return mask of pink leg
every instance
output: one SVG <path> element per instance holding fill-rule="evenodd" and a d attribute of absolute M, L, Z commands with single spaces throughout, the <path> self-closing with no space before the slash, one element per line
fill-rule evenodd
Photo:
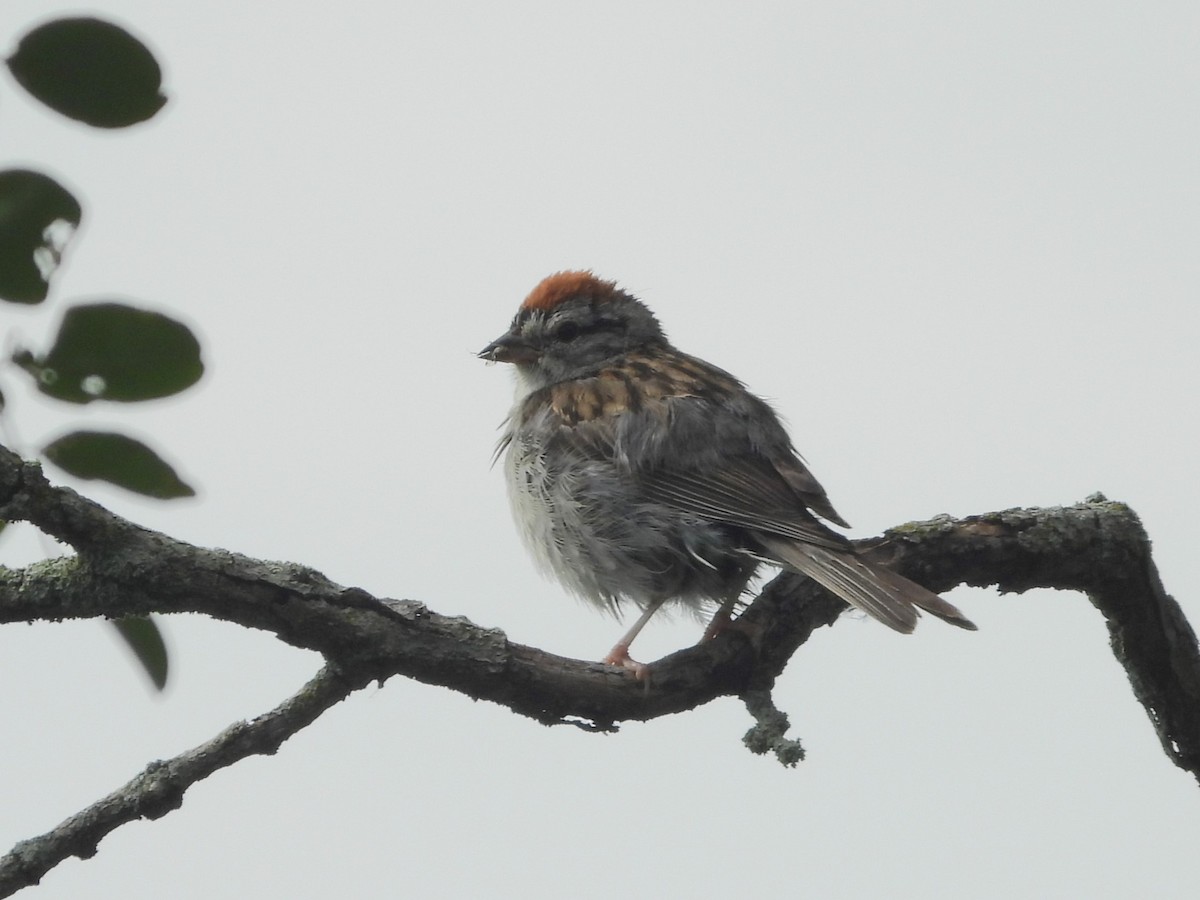
<path fill-rule="evenodd" d="M 732 611 L 736 603 L 736 599 L 723 602 L 710 621 L 701 639 L 701 643 L 712 639 L 731 626 Z"/>
<path fill-rule="evenodd" d="M 757 642 L 761 637 L 761 629 L 743 623 L 740 619 L 732 620 L 732 612 L 737 603 L 737 598 L 724 602 L 714 614 L 707 627 L 701 639 L 701 643 L 712 639 L 722 632 L 729 630 L 739 631 L 747 635 L 753 642 Z"/>
<path fill-rule="evenodd" d="M 644 627 L 652 616 L 665 601 L 658 600 L 651 603 L 642 613 L 635 623 L 612 649 L 603 660 L 604 664 L 630 669 L 638 680 L 646 680 L 649 671 L 648 666 L 632 659 L 629 653 L 629 649 L 633 641 Z"/>

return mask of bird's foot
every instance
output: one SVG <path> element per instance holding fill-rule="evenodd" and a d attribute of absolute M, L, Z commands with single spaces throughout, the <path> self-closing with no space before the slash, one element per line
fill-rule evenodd
<path fill-rule="evenodd" d="M 650 666 L 632 659 L 629 653 L 629 644 L 619 643 L 610 651 L 602 661 L 604 664 L 621 668 L 631 671 L 634 675 L 635 679 L 648 684 L 650 675 Z"/>

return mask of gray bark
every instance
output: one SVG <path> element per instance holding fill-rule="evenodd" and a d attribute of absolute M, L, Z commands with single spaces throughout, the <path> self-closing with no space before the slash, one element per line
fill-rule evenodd
<path fill-rule="evenodd" d="M 249 755 L 269 753 L 350 693 L 398 674 L 488 700 L 546 725 L 569 724 L 593 731 L 615 731 L 620 723 L 682 712 L 723 696 L 740 696 L 756 723 L 743 739 L 754 753 L 773 752 L 784 764 L 794 764 L 804 753 L 770 696 L 776 678 L 816 627 L 832 624 L 845 610 L 845 603 L 798 575 L 775 578 L 739 617 L 740 627 L 653 663 L 649 685 L 627 671 L 562 657 L 508 641 L 502 632 L 434 612 L 417 601 L 379 598 L 334 583 L 312 569 L 187 544 L 137 526 L 68 489 L 49 485 L 39 467 L 0 447 L 0 519 L 29 522 L 72 547 L 76 554 L 15 569 L 0 567 L 0 623 L 191 612 L 270 632 L 290 644 L 322 653 L 326 666 L 294 696 L 253 721 L 237 723 L 205 744 L 170 760 L 154 762 L 129 783 L 43 835 L 21 842 L 0 861 L 0 897 L 30 885 L 68 856 L 91 857 L 103 836 L 126 822 L 163 815 L 180 805 L 188 786 Z M 1106 619 L 1113 649 L 1171 761 L 1200 779 L 1200 653 L 1194 632 L 1158 578 L 1147 537 L 1132 509 L 1097 495 L 1075 506 L 1010 510 L 959 519 L 945 517 L 898 527 L 859 547 L 939 593 L 959 584 L 999 587 L 1002 593 L 1047 588 L 1084 592 Z"/>

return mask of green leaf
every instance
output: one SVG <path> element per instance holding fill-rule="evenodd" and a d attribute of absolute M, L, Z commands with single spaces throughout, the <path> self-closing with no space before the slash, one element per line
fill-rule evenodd
<path fill-rule="evenodd" d="M 149 119 L 165 104 L 167 98 L 161 92 L 161 70 L 151 51 L 140 41 L 115 24 L 92 18 L 67 18 L 48 22 L 25 35 L 7 63 L 15 78 L 29 93 L 54 110 L 73 119 L 98 127 L 109 128 L 125 127 Z"/>
<path fill-rule="evenodd" d="M 143 495 L 161 499 L 195 496 L 195 490 L 180 479 L 174 469 L 143 443 L 120 434 L 104 432 L 76 431 L 59 438 L 44 448 L 42 452 L 48 460 L 71 475 L 87 480 L 99 479 Z"/>
<path fill-rule="evenodd" d="M 198 340 L 187 326 L 165 315 L 113 302 L 76 306 L 67 311 L 50 351 L 41 359 L 26 351 L 18 352 L 12 359 L 37 379 L 38 390 L 57 399 L 82 404 L 99 399 L 130 402 L 159 398 L 177 393 L 193 385 L 204 372 Z"/>
<path fill-rule="evenodd" d="M 30 170 L 12 169 L 0 172 L 0 298 L 17 303 L 34 304 L 42 302 L 47 296 L 50 277 L 57 268 L 66 244 L 80 223 L 82 211 L 79 202 L 60 185 L 48 176 Z"/>
<path fill-rule="evenodd" d="M 110 621 L 118 633 L 132 651 L 157 689 L 162 690 L 166 684 L 168 673 L 168 657 L 166 647 L 159 629 L 152 618 L 131 616 Z"/>

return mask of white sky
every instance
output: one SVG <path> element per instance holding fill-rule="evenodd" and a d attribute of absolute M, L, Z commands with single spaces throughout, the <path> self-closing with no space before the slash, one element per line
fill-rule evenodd
<path fill-rule="evenodd" d="M 540 578 L 518 544 L 490 453 L 512 389 L 505 371 L 474 359 L 538 278 L 563 267 L 590 267 L 646 298 L 678 345 L 733 371 L 777 405 L 835 503 L 861 537 L 914 518 L 1076 502 L 1097 489 L 1132 505 L 1149 529 L 1166 586 L 1199 622 L 1196 305 L 1200 276 L 1200 7 L 1196 3 L 523 3 L 169 4 L 112 0 L 103 11 L 148 41 L 165 64 L 170 104 L 149 126 L 112 134 L 83 129 L 42 109 L 0 77 L 0 164 L 42 167 L 79 194 L 86 218 L 49 306 L 0 309 L 0 330 L 39 347 L 69 299 L 120 295 L 179 315 L 201 333 L 209 374 L 181 399 L 134 408 L 50 408 L 4 371 L 11 416 L 28 451 L 78 422 L 126 428 L 150 441 L 202 490 L 199 500 L 153 505 L 95 485 L 88 492 L 125 515 L 189 541 L 303 563 L 382 595 L 414 598 L 556 653 L 598 659 L 621 630 Z M 951 596 L 981 627 L 971 635 L 930 620 L 906 639 L 870 622 L 843 621 L 803 648 L 776 693 L 810 755 L 795 771 L 740 747 L 749 718 L 734 700 L 604 737 L 533 725 L 491 705 L 398 679 L 348 700 L 270 757 L 228 768 L 190 791 L 180 811 L 116 831 L 91 861 L 66 863 L 46 877 L 39 898 L 580 896 L 802 893 L 809 897 L 1197 897 L 1200 886 L 1200 790 L 1165 758 L 1109 649 L 1103 621 L 1082 596 L 956 589 Z M 263 634 L 197 618 L 167 619 L 174 673 L 165 696 L 152 695 L 103 624 L 91 622 L 0 629 L 0 720 L 7 723 L 0 788 L 0 849 L 44 830 L 128 780 L 149 760 L 173 755 L 284 699 L 319 663 Z M 686 617 L 654 624 L 637 647 L 650 660 L 695 640 L 700 628 Z M 27 27 L 71 6 L 8 0 L 2 41 L 10 48 Z M 35 540 L 5 535 L 5 557 L 20 562 L 41 552 Z"/>

